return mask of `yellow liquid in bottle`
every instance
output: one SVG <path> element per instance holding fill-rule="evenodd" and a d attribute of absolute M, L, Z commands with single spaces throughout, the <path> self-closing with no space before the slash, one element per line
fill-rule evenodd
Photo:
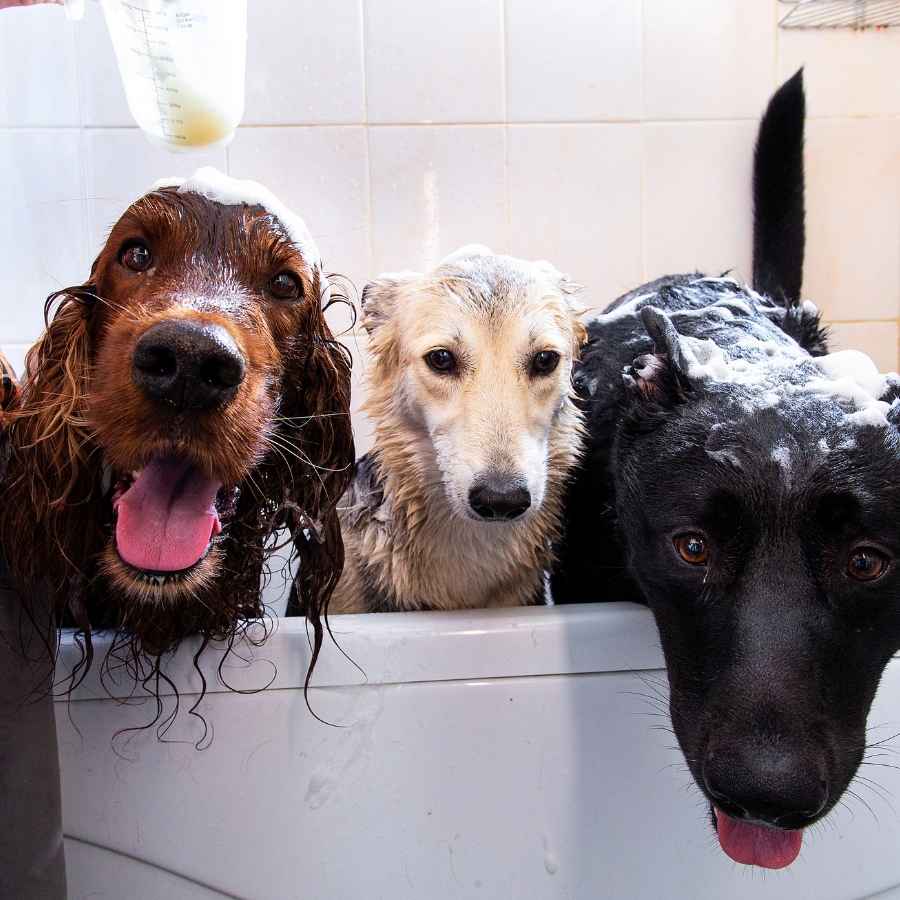
<path fill-rule="evenodd" d="M 196 98 L 180 87 L 166 110 L 160 110 L 158 138 L 169 147 L 198 148 L 222 142 L 230 138 L 233 134 L 236 123 L 229 120 L 213 105 Z"/>

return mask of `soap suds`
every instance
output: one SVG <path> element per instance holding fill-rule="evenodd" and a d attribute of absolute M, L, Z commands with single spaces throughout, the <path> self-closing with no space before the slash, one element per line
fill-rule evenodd
<path fill-rule="evenodd" d="M 789 447 L 780 445 L 773 448 L 770 454 L 772 460 L 781 467 L 785 474 L 789 474 L 791 470 L 791 453 Z"/>
<path fill-rule="evenodd" d="M 175 187 L 178 193 L 196 193 L 224 206 L 260 206 L 277 219 L 285 230 L 289 239 L 297 248 L 310 266 L 321 269 L 322 263 L 320 253 L 303 219 L 278 200 L 268 188 L 254 181 L 233 178 L 212 167 L 200 167 L 188 179 L 174 178 L 159 179 L 152 187 L 153 191 Z"/>

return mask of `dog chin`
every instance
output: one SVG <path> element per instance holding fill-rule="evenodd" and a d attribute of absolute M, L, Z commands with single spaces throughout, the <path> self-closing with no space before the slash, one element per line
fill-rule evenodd
<path fill-rule="evenodd" d="M 208 588 L 216 578 L 221 565 L 221 551 L 211 544 L 205 553 L 196 563 L 185 569 L 168 572 L 147 571 L 133 566 L 123 560 L 115 546 L 115 539 L 111 538 L 102 557 L 101 569 L 111 589 L 140 604 L 157 605 L 168 605 L 195 602 L 198 593 Z"/>

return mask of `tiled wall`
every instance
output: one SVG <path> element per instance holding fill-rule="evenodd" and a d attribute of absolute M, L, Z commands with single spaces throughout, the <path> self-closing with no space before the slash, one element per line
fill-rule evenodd
<path fill-rule="evenodd" d="M 618 293 L 664 272 L 696 268 L 749 275 L 751 242 L 750 175 L 756 120 L 776 85 L 805 63 L 811 119 L 808 124 L 808 246 L 805 293 L 826 310 L 839 345 L 865 348 L 883 368 L 897 368 L 900 307 L 900 33 L 800 32 L 777 29 L 783 4 L 770 0 L 250 0 L 247 101 L 244 124 L 229 148 L 176 157 L 148 145 L 129 116 L 98 3 L 89 0 L 86 21 L 70 25 L 57 7 L 0 11 L 0 343 L 17 361 L 40 329 L 43 297 L 59 286 L 81 281 L 116 214 L 155 179 L 209 163 L 265 182 L 305 216 L 331 267 L 360 284 L 378 271 L 427 266 L 463 242 L 477 241 L 514 254 L 549 258 L 584 284 L 589 304 L 603 306 Z"/>

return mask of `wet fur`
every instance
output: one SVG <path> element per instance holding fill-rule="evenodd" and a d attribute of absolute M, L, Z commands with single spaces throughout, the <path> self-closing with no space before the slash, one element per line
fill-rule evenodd
<path fill-rule="evenodd" d="M 761 127 L 756 186 L 757 254 L 778 243 L 777 235 L 792 236 L 773 259 L 755 258 L 754 268 L 775 300 L 728 279 L 686 275 L 668 276 L 632 291 L 589 325 L 589 341 L 576 380 L 588 411 L 589 449 L 566 503 L 566 540 L 553 584 L 556 602 L 629 599 L 647 603 L 655 614 L 667 663 L 672 723 L 694 779 L 710 800 L 710 768 L 737 792 L 755 791 L 759 808 L 798 805 L 792 798 L 826 788 L 823 806 L 778 820 L 780 827 L 803 828 L 837 804 L 865 755 L 865 720 L 884 666 L 900 646 L 900 378 L 888 376 L 882 401 L 891 405 L 885 422 L 877 427 L 849 420 L 842 402 L 815 389 L 823 376 L 816 359 L 827 351 L 817 311 L 798 299 L 802 262 L 802 224 L 778 219 L 802 214 L 802 184 L 790 184 L 788 197 L 772 196 L 786 189 L 783 179 L 771 180 L 771 163 L 782 149 L 784 171 L 802 174 L 802 80 L 798 74 L 778 92 Z M 847 554 L 860 540 L 879 546 L 891 561 L 884 576 L 868 584 L 847 575 Z M 690 356 L 715 347 L 752 379 L 750 384 L 698 377 Z M 672 536 L 681 531 L 703 532 L 713 548 L 709 567 L 690 566 L 675 553 Z"/>
<path fill-rule="evenodd" d="M 5 473 L 8 457 L 8 447 L 6 421 L 17 403 L 19 395 L 19 386 L 15 371 L 7 358 L 0 352 L 0 480 Z"/>
<path fill-rule="evenodd" d="M 366 288 L 363 322 L 370 335 L 371 354 L 366 407 L 376 426 L 374 449 L 358 463 L 353 481 L 341 505 L 341 520 L 348 561 L 333 600 L 332 611 L 346 612 L 515 606 L 543 602 L 545 573 L 552 560 L 551 545 L 558 533 L 563 487 L 582 447 L 581 416 L 570 397 L 569 372 L 584 335 L 573 300 L 575 288 L 549 266 L 529 272 L 506 258 L 488 255 L 466 260 L 464 254 L 442 265 L 433 275 L 388 277 Z M 509 523 L 487 523 L 465 515 L 457 481 L 447 473 L 447 458 L 458 456 L 459 442 L 442 449 L 423 424 L 421 406 L 432 402 L 426 389 L 409 387 L 410 368 L 421 361 L 405 357 L 407 338 L 420 332 L 432 298 L 450 290 L 458 299 L 465 321 L 483 323 L 492 340 L 500 340 L 507 317 L 525 317 L 545 303 L 566 343 L 565 357 L 548 390 L 559 391 L 559 401 L 547 433 L 545 490 L 540 507 Z M 491 459 L 504 452 L 502 433 L 478 428 L 473 423 L 504 401 L 503 387 L 499 382 L 472 404 L 449 440 L 461 438 L 474 459 Z M 401 326 L 400 304 L 421 305 Z M 536 281 L 546 292 L 537 300 Z"/>
<path fill-rule="evenodd" d="M 87 662 L 91 661 L 90 636 L 98 628 L 117 631 L 115 655 L 133 659 L 145 653 L 157 658 L 189 635 L 228 642 L 263 613 L 259 583 L 278 528 L 287 527 L 303 564 L 297 585 L 321 644 L 321 616 L 342 568 L 343 555 L 335 506 L 350 477 L 353 447 L 349 413 L 349 355 L 331 336 L 320 301 L 326 288 L 320 271 L 306 263 L 273 218 L 259 208 L 219 205 L 199 196 L 166 189 L 146 195 L 131 206 L 114 227 L 86 283 L 54 293 L 46 302 L 47 329 L 27 357 L 20 401 L 6 423 L 11 455 L 5 486 L 5 513 L 0 522 L 0 545 L 22 595 L 51 607 L 57 623 L 72 623 L 87 637 Z M 233 492 L 221 515 L 224 529 L 206 560 L 181 581 L 145 590 L 129 575 L 112 547 L 112 486 L 104 476 L 105 466 L 123 474 L 141 466 L 161 446 L 184 452 Z M 191 319 L 225 326 L 247 359 L 247 375 L 234 400 L 221 410 L 177 419 L 164 415 L 132 384 L 131 357 L 136 340 L 155 322 L 169 318 Z M 136 234 L 147 240 L 160 262 L 152 277 L 136 278 L 117 262 L 121 246 Z M 268 278 L 287 267 L 302 279 L 305 299 L 291 306 L 266 302 L 261 291 Z"/>

